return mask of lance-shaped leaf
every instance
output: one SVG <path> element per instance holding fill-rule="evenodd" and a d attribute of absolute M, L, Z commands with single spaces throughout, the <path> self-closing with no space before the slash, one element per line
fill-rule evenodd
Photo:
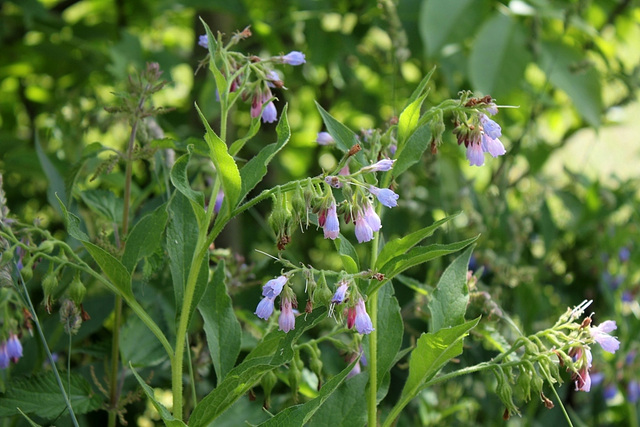
<path fill-rule="evenodd" d="M 163 404 L 158 401 L 155 397 L 154 390 L 148 385 L 144 381 L 137 373 L 134 368 L 130 365 L 131 370 L 145 393 L 151 402 L 154 406 L 167 427 L 186 427 L 185 423 L 175 418 Z"/>
<path fill-rule="evenodd" d="M 341 234 L 339 238 L 334 240 L 334 244 L 342 260 L 344 269 L 349 273 L 352 274 L 358 273 L 360 271 L 359 266 L 359 259 L 356 251 L 352 244 L 343 236 Z"/>
<path fill-rule="evenodd" d="M 192 208 L 197 218 L 199 224 L 203 224 L 205 216 L 204 207 L 204 195 L 200 192 L 196 191 L 192 189 L 188 178 L 187 171 L 189 160 L 190 160 L 192 147 L 190 145 L 187 153 L 177 159 L 172 168 L 170 174 L 170 178 L 172 183 L 180 193 L 190 200 Z"/>
<path fill-rule="evenodd" d="M 354 132 L 336 119 L 319 104 L 316 102 L 317 109 L 320 113 L 329 133 L 336 142 L 336 145 L 341 151 L 346 152 L 350 150 L 354 145 L 358 143 L 358 140 Z"/>
<path fill-rule="evenodd" d="M 162 239 L 167 221 L 166 203 L 157 208 L 151 213 L 145 216 L 136 223 L 127 237 L 125 249 L 122 259 L 122 262 L 129 272 L 133 272 L 139 260 L 145 257 L 152 255 L 161 244 Z"/>
<path fill-rule="evenodd" d="M 403 110 L 398 119 L 398 135 L 396 156 L 399 156 L 404 148 L 409 138 L 415 131 L 418 125 L 422 105 L 427 95 L 424 94 L 414 101 Z"/>

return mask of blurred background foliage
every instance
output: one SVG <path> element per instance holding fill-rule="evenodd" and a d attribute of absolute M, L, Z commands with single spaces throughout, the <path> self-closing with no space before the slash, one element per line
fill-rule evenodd
<path fill-rule="evenodd" d="M 640 84 L 640 8 L 635 0 L 582 0 L 549 1 L 437 0 L 298 0 L 294 1 L 144 0 L 11 0 L 0 3 L 0 164 L 11 211 L 29 223 L 37 218 L 42 225 L 63 233 L 62 221 L 47 191 L 55 174 L 67 180 L 63 186 L 95 236 L 108 233 L 109 218 L 99 216 L 91 196 L 100 198 L 123 181 L 123 170 L 117 165 L 98 180 L 90 179 L 108 157 L 108 148 L 124 149 L 128 136 L 128 122 L 103 108 L 118 104 L 114 93 L 125 90 L 127 78 L 151 61 L 158 62 L 169 85 L 154 97 L 154 105 L 172 109 L 156 120 L 166 136 L 184 146 L 204 134 L 192 104 L 196 101 L 213 124 L 219 115 L 213 80 L 205 69 L 193 73 L 207 52 L 196 44 L 203 31 L 199 17 L 226 36 L 249 25 L 254 35 L 237 48 L 262 57 L 298 50 L 306 53 L 306 65 L 283 70 L 285 90 L 276 90 L 278 112 L 288 102 L 292 140 L 274 162 L 263 185 L 269 186 L 320 173 L 336 165 L 335 152 L 314 142 L 318 131 L 324 130 L 314 100 L 357 133 L 375 127 L 386 129 L 423 76 L 435 66 L 428 101 L 434 104 L 467 89 L 493 97 L 502 108 L 496 119 L 502 126 L 507 155 L 470 168 L 450 131 L 436 154 L 427 151 L 421 160 L 396 182 L 401 204 L 384 218 L 385 239 L 395 238 L 459 210 L 463 211 L 449 231 L 434 238 L 446 242 L 482 233 L 472 260 L 484 298 L 473 299 L 471 309 L 486 315 L 476 338 L 510 334 L 499 319 L 501 309 L 526 333 L 550 325 L 559 313 L 587 298 L 595 300 L 596 323 L 608 318 L 618 321 L 621 351 L 593 368 L 604 375 L 590 393 L 575 393 L 570 383 L 559 389 L 571 415 L 589 425 L 638 425 L 637 393 L 629 386 L 640 379 L 637 333 L 640 328 L 640 280 L 639 179 L 636 166 L 640 156 L 637 95 Z M 261 280 L 279 271 L 253 249 L 275 252 L 273 236 L 265 220 L 270 207 L 267 202 L 236 221 L 215 244 L 231 266 L 233 299 L 242 323 L 249 330 Z M 477 376 L 427 390 L 401 417 L 399 425 L 501 424 L 502 406 L 490 391 L 492 378 Z M 406 346 L 428 326 L 426 302 L 446 262 L 415 269 L 394 284 L 406 324 Z M 340 259 L 319 232 L 296 233 L 285 254 L 291 261 L 340 268 Z M 139 217 L 168 189 L 152 157 L 135 165 L 134 193 L 140 196 Z M 512 424 L 562 423 L 559 408 L 549 412 L 534 398 Z M 104 293 L 93 290 L 94 327 L 73 338 L 78 345 L 108 326 L 110 306 L 102 304 Z M 275 141 L 275 125 L 265 125 L 240 155 L 240 162 L 251 158 L 262 146 Z M 244 134 L 250 121 L 249 105 L 242 105 L 233 112 L 230 141 Z M 471 343 L 460 362 L 462 367 L 491 358 L 493 347 Z M 150 305 L 161 299 L 163 278 L 151 279 L 144 291 Z M 265 415 L 242 400 L 225 417 L 232 426 L 235 414 Z M 390 401 L 397 398 L 405 372 L 400 364 L 392 374 Z M 134 424 L 145 409 L 140 402 L 126 416 Z M 340 370 L 340 359 L 324 361 L 329 370 Z M 86 354 L 102 352 L 95 337 Z M 139 366 L 150 366 L 153 353 L 150 349 Z M 157 139 L 152 129 L 143 129 L 142 138 Z M 202 390 L 207 390 L 207 369 L 202 366 Z M 251 348 L 252 336 L 247 331 L 242 348 Z M 167 374 L 159 374 L 155 380 L 160 388 Z M 285 404 L 285 393 L 273 405 Z M 124 325 L 134 333 L 139 324 Z"/>

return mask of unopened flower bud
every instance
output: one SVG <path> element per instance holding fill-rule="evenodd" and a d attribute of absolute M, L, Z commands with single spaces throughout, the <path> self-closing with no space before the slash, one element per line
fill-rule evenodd
<path fill-rule="evenodd" d="M 38 250 L 47 254 L 51 253 L 54 249 L 55 247 L 54 243 L 49 240 L 45 240 L 38 245 Z"/>
<path fill-rule="evenodd" d="M 86 293 L 86 288 L 80 279 L 79 275 L 76 275 L 69 287 L 69 295 L 70 297 L 76 305 L 80 305 L 83 301 L 84 297 Z"/>
<path fill-rule="evenodd" d="M 265 395 L 265 400 L 263 405 L 265 409 L 269 409 L 270 405 L 271 392 L 277 383 L 278 380 L 277 377 L 273 371 L 269 371 L 261 378 L 261 385 Z"/>

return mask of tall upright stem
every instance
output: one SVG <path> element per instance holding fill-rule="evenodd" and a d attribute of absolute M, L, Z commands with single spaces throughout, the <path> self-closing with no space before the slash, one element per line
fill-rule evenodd
<path fill-rule="evenodd" d="M 369 366 L 369 393 L 367 401 L 368 411 L 368 427 L 375 427 L 377 424 L 377 325 L 378 289 L 368 295 L 368 310 L 374 329 L 369 335 L 369 356 L 368 360 Z M 380 232 L 376 233 L 372 242 L 370 268 L 375 272 L 375 266 L 377 261 Z M 380 206 L 378 206 L 377 212 L 380 213 Z"/>

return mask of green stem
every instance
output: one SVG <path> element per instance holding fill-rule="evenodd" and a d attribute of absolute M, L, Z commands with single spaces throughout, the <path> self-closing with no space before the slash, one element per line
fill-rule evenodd
<path fill-rule="evenodd" d="M 368 358 L 369 370 L 369 393 L 367 402 L 368 412 L 368 426 L 372 427 L 377 425 L 377 390 L 378 386 L 377 381 L 377 320 L 378 294 L 377 290 L 368 295 L 368 310 L 374 329 L 369 335 L 369 354 Z M 380 231 L 374 235 L 371 248 L 371 258 L 370 267 L 374 271 L 377 260 L 380 235 Z M 381 214 L 381 206 L 378 206 L 376 210 Z"/>

